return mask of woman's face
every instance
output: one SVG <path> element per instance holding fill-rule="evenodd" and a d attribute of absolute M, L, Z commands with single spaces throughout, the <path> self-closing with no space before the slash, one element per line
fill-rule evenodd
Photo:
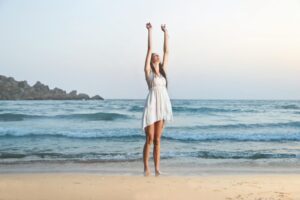
<path fill-rule="evenodd" d="M 153 63 L 160 62 L 160 59 L 158 54 L 154 53 L 153 52 L 151 60 L 152 62 Z"/>

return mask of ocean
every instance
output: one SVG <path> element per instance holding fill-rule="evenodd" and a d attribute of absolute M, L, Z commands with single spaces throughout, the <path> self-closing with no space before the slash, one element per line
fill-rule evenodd
<path fill-rule="evenodd" d="M 145 99 L 106 99 L 102 101 L 62 100 L 50 100 L 0 101 L 0 173 L 19 172 L 61 171 L 131 174 L 143 174 L 143 146 L 145 142 L 145 134 L 141 128 L 142 113 Z M 228 172 L 300 172 L 300 100 L 193 100 L 171 99 L 174 120 L 166 123 L 161 139 L 161 171 L 171 174 L 189 174 L 194 175 L 207 173 Z M 149 162 L 151 171 L 154 171 L 152 145 Z"/>

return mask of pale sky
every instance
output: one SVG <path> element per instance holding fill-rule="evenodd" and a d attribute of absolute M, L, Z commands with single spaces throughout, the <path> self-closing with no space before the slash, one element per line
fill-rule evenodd
<path fill-rule="evenodd" d="M 151 22 L 153 26 L 153 51 L 163 55 L 163 33 L 160 28 L 160 24 L 166 24 L 169 31 L 170 57 L 168 68 L 169 93 L 170 99 L 300 99 L 300 0 L 192 0 L 181 1 L 171 0 L 153 0 L 149 1 L 137 0 L 102 0 L 96 1 L 84 0 L 80 1 L 70 0 L 25 0 L 0 0 L 0 74 L 13 77 L 17 80 L 27 80 L 31 86 L 38 80 L 52 88 L 58 87 L 69 92 L 74 89 L 92 96 L 98 94 L 107 99 L 116 98 L 145 99 L 148 92 L 143 70 L 147 47 L 147 36 L 146 23 Z"/>

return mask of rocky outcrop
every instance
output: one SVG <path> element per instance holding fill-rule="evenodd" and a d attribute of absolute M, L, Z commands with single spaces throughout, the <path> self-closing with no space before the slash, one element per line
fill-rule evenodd
<path fill-rule="evenodd" d="M 54 89 L 50 89 L 47 85 L 45 85 L 38 80 L 32 87 L 25 81 L 17 81 L 13 78 L 0 75 L 0 100 L 105 100 L 101 96 L 97 95 L 90 97 L 86 94 L 82 93 L 77 94 L 76 89 L 68 93 L 66 91 L 56 87 Z"/>

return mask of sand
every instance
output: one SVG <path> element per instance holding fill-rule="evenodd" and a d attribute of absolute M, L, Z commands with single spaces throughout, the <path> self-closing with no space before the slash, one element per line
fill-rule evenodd
<path fill-rule="evenodd" d="M 123 200 L 142 199 L 156 200 L 157 199 L 168 199 L 172 200 L 181 199 L 190 200 L 194 199 L 213 200 L 230 200 L 235 199 L 244 200 L 248 199 L 259 200 L 283 200 L 287 199 L 300 200 L 300 174 L 260 174 L 214 175 L 192 176 L 165 176 L 156 177 L 152 175 L 152 177 L 120 175 L 108 175 L 88 173 L 10 173 L 6 174 L 0 174 L 0 200 L 22 199 L 23 200 L 59 200 L 70 199 L 74 200 L 81 199 L 90 200 L 95 199 L 100 200 L 119 199 Z"/>

